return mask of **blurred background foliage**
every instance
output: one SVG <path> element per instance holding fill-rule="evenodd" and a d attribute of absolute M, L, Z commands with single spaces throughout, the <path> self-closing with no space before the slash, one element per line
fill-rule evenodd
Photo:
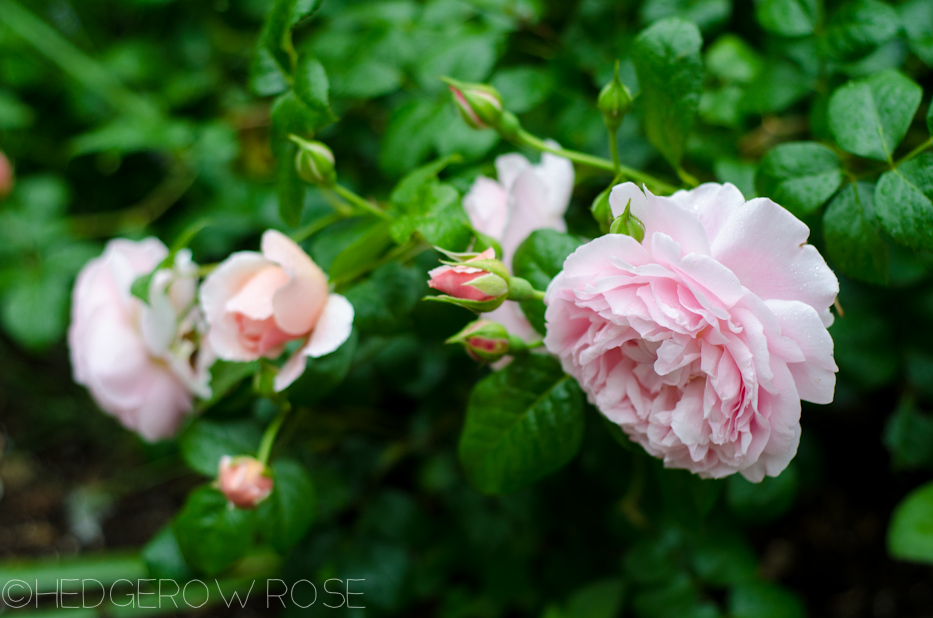
<path fill-rule="evenodd" d="M 346 292 L 357 308 L 356 336 L 310 372 L 314 382 L 295 400 L 301 422 L 292 423 L 286 451 L 310 469 L 315 491 L 304 498 L 317 520 L 293 551 L 279 555 L 260 549 L 238 565 L 241 573 L 282 573 L 286 579 L 365 578 L 366 616 L 641 618 L 928 615 L 933 609 L 931 569 L 892 561 L 884 546 L 892 507 L 933 470 L 933 292 L 930 254 L 898 245 L 866 214 L 868 255 L 851 256 L 844 242 L 827 248 L 849 195 L 871 195 L 872 159 L 846 153 L 829 124 L 830 95 L 846 83 L 896 68 L 926 91 L 907 121 L 898 156 L 926 142 L 933 59 L 933 3 L 817 0 L 573 0 L 326 1 L 315 17 L 294 30 L 296 50 L 316 57 L 327 71 L 335 122 L 316 136 L 334 150 L 341 180 L 362 194 L 384 200 L 403 173 L 438 156 L 461 155 L 446 176 L 462 193 L 478 173 L 493 174 L 492 156 L 513 150 L 492 131 L 471 131 L 456 114 L 438 75 L 492 83 L 529 130 L 575 149 L 608 156 L 608 138 L 594 99 L 620 59 L 622 79 L 635 95 L 640 91 L 629 49 L 638 31 L 674 14 L 701 28 L 706 75 L 697 124 L 686 146 L 685 169 L 701 180 L 732 181 L 748 196 L 785 192 L 784 204 L 804 220 L 840 278 L 842 316 L 832 328 L 840 371 L 835 404 L 818 408 L 804 404 L 801 452 L 783 475 L 754 486 L 742 478 L 703 482 L 614 442 L 595 411 L 588 409 L 583 448 L 569 467 L 528 489 L 502 497 L 485 497 L 467 484 L 455 453 L 469 389 L 484 372 L 442 341 L 470 318 L 463 311 L 419 300 L 435 256 L 426 253 L 409 265 L 389 264 Z M 112 236 L 173 238 L 199 218 L 213 221 L 191 245 L 200 263 L 217 261 L 236 249 L 253 249 L 263 229 L 280 227 L 268 97 L 249 74 L 269 0 L 8 0 L 0 5 L 0 148 L 16 166 L 16 187 L 0 207 L 0 475 L 5 487 L 0 509 L 0 576 L 24 572 L 13 559 L 146 547 L 144 559 L 122 567 L 174 578 L 192 575 L 165 527 L 193 487 L 212 474 L 205 453 L 245 444 L 270 417 L 270 404 L 237 387 L 176 442 L 145 445 L 104 416 L 71 381 L 65 336 L 73 276 Z M 621 162 L 674 181 L 674 174 L 642 132 L 638 104 L 618 132 Z M 324 269 L 367 230 L 350 219 L 312 236 L 304 245 Z M 598 231 L 587 209 L 606 181 L 581 167 L 568 220 L 572 232 L 592 236 Z M 773 150 L 782 143 L 823 142 L 836 162 L 812 164 L 798 186 L 786 168 L 816 153 Z M 307 189 L 300 223 L 311 226 L 332 212 L 323 193 Z M 933 551 L 910 554 L 918 541 L 909 535 L 891 544 L 901 557 L 929 562 Z M 920 524 L 933 516 L 933 497 L 920 493 L 910 499 Z M 832 203 L 823 208 L 845 178 L 851 180 Z"/>

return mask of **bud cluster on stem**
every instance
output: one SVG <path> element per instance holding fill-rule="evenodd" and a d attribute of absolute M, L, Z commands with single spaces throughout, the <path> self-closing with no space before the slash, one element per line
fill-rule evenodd
<path fill-rule="evenodd" d="M 442 295 L 427 297 L 425 299 L 455 304 L 479 313 L 493 311 L 507 300 L 519 301 L 533 299 L 543 299 L 543 293 L 534 289 L 528 281 L 518 277 L 511 276 L 503 263 L 495 257 L 495 249 L 489 248 L 481 253 L 453 253 L 440 250 L 452 259 L 443 265 L 430 271 L 429 287 L 442 291 Z"/>

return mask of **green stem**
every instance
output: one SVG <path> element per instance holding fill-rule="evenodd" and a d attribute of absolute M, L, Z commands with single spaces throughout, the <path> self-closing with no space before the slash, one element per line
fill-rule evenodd
<path fill-rule="evenodd" d="M 431 248 L 431 246 L 422 240 L 416 238 L 403 245 L 398 246 L 380 259 L 364 266 L 343 276 L 331 280 L 331 284 L 335 290 L 344 286 L 362 276 L 390 262 L 396 261 L 404 263 L 412 259 L 423 252 Z"/>
<path fill-rule="evenodd" d="M 269 458 L 278 433 L 281 427 L 292 409 L 289 401 L 282 396 L 278 402 L 280 409 L 279 413 L 266 429 L 263 435 L 257 455 L 257 459 L 264 465 L 268 464 Z"/>
<path fill-rule="evenodd" d="M 612 173 L 617 169 L 611 160 L 557 147 L 552 147 L 539 138 L 522 129 L 518 129 L 517 137 L 519 142 L 541 151 L 548 152 L 563 157 L 580 164 L 586 165 Z M 620 164 L 618 168 L 619 173 L 633 180 L 650 185 L 661 192 L 670 194 L 676 192 L 679 188 L 658 179 L 651 175 Z"/>
<path fill-rule="evenodd" d="M 3 0 L 0 4 L 0 21 L 86 88 L 105 99 L 112 107 L 125 114 L 139 117 L 150 118 L 156 114 L 157 110 L 150 102 L 129 90 L 115 77 L 113 73 L 89 57 L 45 23 L 13 0 Z"/>
<path fill-rule="evenodd" d="M 392 220 L 392 216 L 365 199 L 348 189 L 340 185 L 335 185 L 334 191 L 352 205 L 368 213 L 386 220 Z"/>
<path fill-rule="evenodd" d="M 337 212 L 332 214 L 321 217 L 310 223 L 304 227 L 294 232 L 290 235 L 292 240 L 299 243 L 309 238 L 318 232 L 332 224 L 347 217 L 344 213 Z"/>
<path fill-rule="evenodd" d="M 545 297 L 545 291 L 533 290 L 533 299 L 541 301 L 543 301 Z"/>
<path fill-rule="evenodd" d="M 608 130 L 609 138 L 609 144 L 613 166 L 613 170 L 616 176 L 620 175 L 621 165 L 619 157 L 618 148 L 617 128 Z"/>
<path fill-rule="evenodd" d="M 933 137 L 930 137 L 924 142 L 896 161 L 893 165 L 893 169 L 914 158 L 929 148 L 933 145 Z"/>

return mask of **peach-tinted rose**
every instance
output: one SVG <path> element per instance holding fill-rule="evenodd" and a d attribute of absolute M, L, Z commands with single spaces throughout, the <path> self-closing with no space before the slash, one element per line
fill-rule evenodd
<path fill-rule="evenodd" d="M 806 243 L 810 230 L 781 206 L 763 197 L 746 202 L 734 185 L 707 184 L 660 198 L 627 182 L 614 188 L 609 199 L 617 217 L 631 201 L 631 212 L 646 226 L 643 243 L 621 233 L 605 235 L 575 250 L 546 292 L 547 349 L 559 357 L 565 370 L 577 379 L 594 405 L 651 454 L 664 459 L 665 465 L 716 478 L 739 472 L 752 481 L 779 474 L 795 455 L 800 435 L 801 399 L 824 404 L 833 400 L 836 366 L 833 359 L 833 342 L 827 330 L 833 319 L 829 309 L 838 293 L 837 279 L 814 247 Z"/>
<path fill-rule="evenodd" d="M 235 457 L 223 456 L 220 461 L 219 465 L 217 485 L 229 502 L 242 509 L 253 509 L 272 493 L 274 483 L 265 465 L 255 458 L 246 456 Z"/>
<path fill-rule="evenodd" d="M 352 305 L 341 295 L 330 293 L 326 275 L 294 241 L 273 229 L 262 234 L 261 253 L 245 251 L 232 254 L 207 277 L 201 288 L 201 302 L 209 328 L 208 339 L 217 357 L 225 360 L 243 362 L 266 358 L 275 359 L 281 355 L 287 343 L 301 340 L 302 344 L 281 369 L 275 379 L 275 390 L 281 391 L 297 379 L 305 369 L 306 358 L 322 356 L 334 351 L 350 336 L 354 313 Z"/>
<path fill-rule="evenodd" d="M 548 153 L 542 153 L 541 164 L 533 165 L 522 155 L 513 153 L 498 157 L 495 162 L 498 181 L 482 176 L 478 177 L 463 200 L 463 206 L 476 230 L 498 241 L 503 251 L 502 261 L 511 270 L 513 256 L 519 245 L 536 229 L 552 229 L 563 232 L 567 230 L 563 216 L 569 204 L 574 184 L 574 170 L 570 160 Z M 513 334 L 528 341 L 538 336 L 516 302 L 508 302 L 484 316 L 503 325 Z"/>
<path fill-rule="evenodd" d="M 118 418 L 123 425 L 151 441 L 172 436 L 192 407 L 193 395 L 208 399 L 210 393 L 208 368 L 213 359 L 209 350 L 195 345 L 200 325 L 200 315 L 195 303 L 197 284 L 197 268 L 187 250 L 177 253 L 174 268 L 160 270 L 151 278 L 148 304 L 131 295 L 131 286 L 137 278 L 150 272 L 166 257 L 168 250 L 158 239 L 151 238 L 138 242 L 120 239 L 109 242 L 102 256 L 90 261 L 80 272 L 73 292 L 72 315 L 68 336 L 75 380 L 88 388 L 100 407 Z"/>

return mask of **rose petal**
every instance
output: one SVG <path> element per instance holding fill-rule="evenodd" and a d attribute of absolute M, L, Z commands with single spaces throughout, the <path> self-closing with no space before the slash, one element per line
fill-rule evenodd
<path fill-rule="evenodd" d="M 262 236 L 262 252 L 266 258 L 280 265 L 291 278 L 289 282 L 276 292 L 273 299 L 274 313 L 277 325 L 283 331 L 297 336 L 306 334 L 314 327 L 327 301 L 328 288 L 326 275 L 296 243 L 283 234 L 274 230 L 267 230 Z"/>
<path fill-rule="evenodd" d="M 326 305 L 306 344 L 289 359 L 276 376 L 274 385 L 276 391 L 282 391 L 297 379 L 304 371 L 307 357 L 315 358 L 331 353 L 341 346 L 349 337 L 352 331 L 354 312 L 352 304 L 343 296 L 336 294 L 330 294 Z"/>

